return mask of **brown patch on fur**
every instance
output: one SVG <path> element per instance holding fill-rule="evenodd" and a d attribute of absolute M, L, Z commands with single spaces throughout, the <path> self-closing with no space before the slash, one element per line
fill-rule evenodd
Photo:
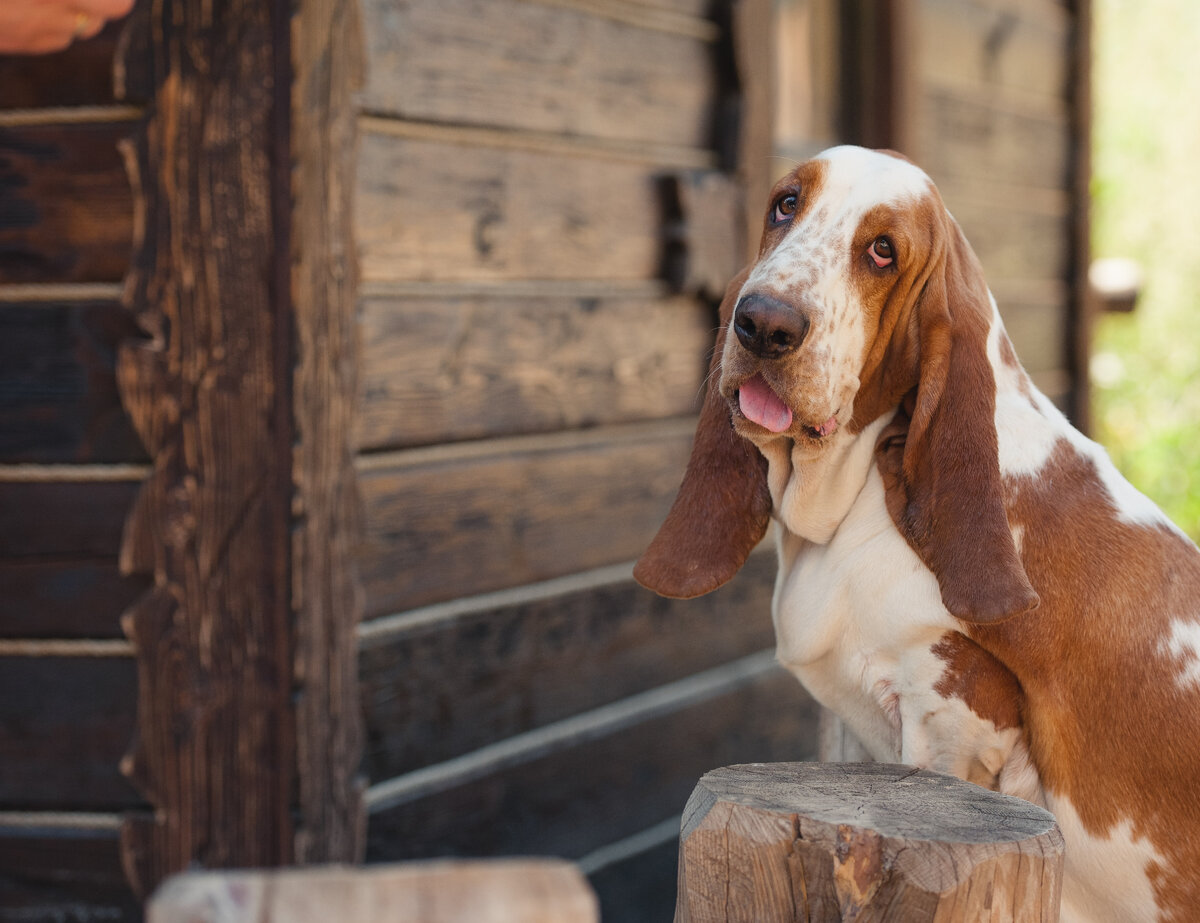
<path fill-rule="evenodd" d="M 1008 335 L 1005 333 L 999 337 L 999 349 L 1001 360 L 1005 366 L 1014 371 L 1024 371 L 1016 354 L 1015 349 Z"/>
<path fill-rule="evenodd" d="M 1018 386 L 1018 391 L 1034 409 L 1040 411 L 1040 407 L 1032 387 L 1032 383 L 1021 364 L 1011 341 L 1006 332 L 1002 332 L 999 338 L 999 347 L 1000 357 L 1003 365 L 1015 372 Z"/>
<path fill-rule="evenodd" d="M 1179 684 L 1181 662 L 1167 650 L 1172 621 L 1200 616 L 1200 554 L 1190 542 L 1169 527 L 1122 522 L 1092 460 L 1063 439 L 1038 475 L 1012 478 L 1006 483 L 1009 519 L 1023 530 L 1022 557 L 1025 569 L 1042 600 L 1037 612 L 995 626 L 970 626 L 969 635 L 1014 673 L 1024 693 L 1024 720 L 1031 757 L 1048 792 L 1069 798 L 1089 833 L 1101 837 L 1124 820 L 1131 822 L 1133 836 L 1146 838 L 1165 859 L 1165 866 L 1151 869 L 1151 879 L 1165 920 L 1193 920 L 1200 900 L 1200 688 Z"/>
<path fill-rule="evenodd" d="M 946 633 L 939 642 L 931 648 L 931 652 L 946 663 L 945 670 L 933 689 L 945 698 L 959 698 L 978 716 L 993 723 L 998 730 L 1021 726 L 1022 691 L 1014 675 L 997 659 L 961 633 L 951 631 Z"/>

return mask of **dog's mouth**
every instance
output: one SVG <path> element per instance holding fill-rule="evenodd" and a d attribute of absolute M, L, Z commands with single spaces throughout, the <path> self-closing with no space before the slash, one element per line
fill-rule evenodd
<path fill-rule="evenodd" d="M 775 394 L 760 373 L 742 383 L 736 394 L 739 410 L 746 419 L 774 433 L 780 433 L 786 430 L 793 424 L 793 411 Z"/>
<path fill-rule="evenodd" d="M 738 410 L 744 418 L 772 433 L 781 434 L 792 427 L 794 420 L 793 412 L 779 397 L 759 373 L 742 383 L 735 394 Z M 813 439 L 818 440 L 830 435 L 839 427 L 835 413 L 818 426 L 801 425 L 801 432 Z"/>

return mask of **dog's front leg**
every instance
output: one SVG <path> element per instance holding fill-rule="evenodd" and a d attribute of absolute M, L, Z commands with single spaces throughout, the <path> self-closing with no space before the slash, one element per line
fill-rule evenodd
<path fill-rule="evenodd" d="M 1000 775 L 1021 740 L 1021 690 L 1012 674 L 997 660 L 961 633 L 947 632 L 933 644 L 918 649 L 904 659 L 900 698 L 901 758 L 904 763 L 945 772 L 994 790 L 1000 789 Z"/>

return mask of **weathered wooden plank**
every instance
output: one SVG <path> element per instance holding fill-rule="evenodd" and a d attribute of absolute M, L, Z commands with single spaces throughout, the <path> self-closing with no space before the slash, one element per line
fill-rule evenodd
<path fill-rule="evenodd" d="M 904 151 L 911 151 L 910 122 L 915 89 L 919 76 L 917 37 L 911 26 L 910 3 L 880 3 L 875 0 L 848 0 L 826 8 L 835 10 L 835 23 L 825 35 L 812 37 L 811 42 L 840 45 L 833 53 L 840 60 L 833 73 L 834 90 L 822 82 L 822 74 L 811 78 L 820 93 L 833 96 L 838 110 L 833 124 L 838 138 L 872 148 L 888 148 Z"/>
<path fill-rule="evenodd" d="M 625 857 L 589 875 L 589 881 L 599 900 L 602 921 L 615 920 L 630 923 L 652 923 L 672 920 L 675 901 L 673 887 L 677 873 L 677 842 L 678 824 L 674 824 L 675 836 L 668 841 Z"/>
<path fill-rule="evenodd" d="M 360 537 L 361 520 L 354 462 L 353 436 L 359 369 L 355 318 L 357 280 L 351 212 L 357 136 L 352 94 L 362 83 L 363 50 L 357 0 L 305 0 L 296 6 L 291 25 L 292 110 L 291 135 L 291 334 L 296 361 L 294 371 L 281 361 L 275 370 L 276 377 L 292 376 L 290 391 L 294 432 L 292 449 L 291 614 L 292 675 L 298 803 L 291 806 L 295 826 L 293 856 L 297 863 L 359 862 L 365 844 L 365 813 L 361 798 L 362 724 L 357 681 L 355 629 L 361 615 L 362 598 L 353 556 Z M 276 624 L 274 642 L 283 646 L 289 630 Z"/>
<path fill-rule="evenodd" d="M 867 100 L 856 99 L 852 102 L 843 84 L 850 78 L 859 81 L 858 70 L 843 67 L 843 62 L 867 65 L 868 60 L 858 53 L 848 60 L 839 46 L 839 31 L 847 5 L 790 2 L 778 4 L 776 10 L 777 103 L 775 152 L 778 166 L 804 159 L 845 137 L 845 128 L 840 123 L 856 117 Z M 883 61 L 876 55 L 875 61 L 882 65 Z"/>
<path fill-rule="evenodd" d="M 366 535 L 361 560 L 368 617 L 442 600 L 526 583 L 635 558 L 655 532 L 676 491 L 686 461 L 692 435 L 687 421 L 659 433 L 656 426 L 502 442 L 457 452 L 453 450 L 408 453 L 393 465 L 361 471 L 360 483 L 367 512 Z"/>
<path fill-rule="evenodd" d="M 642 280 L 658 278 L 661 258 L 661 211 L 653 165 L 604 158 L 527 150 L 463 145 L 365 132 L 362 137 L 356 201 L 356 229 L 363 280 L 477 281 L 524 279 L 585 279 Z"/>
<path fill-rule="evenodd" d="M 12 304 L 0 306 L 0 463 L 66 463 L 143 461 L 146 455 L 120 403 L 115 377 L 115 357 L 118 343 L 136 331 L 128 312 L 115 303 L 91 302 L 85 303 Z"/>
<path fill-rule="evenodd" d="M 368 861 L 461 855 L 547 854 L 575 858 L 678 813 L 700 774 L 733 758 L 757 761 L 812 758 L 816 747 L 816 707 L 793 678 L 778 669 L 753 683 L 603 737 L 545 755 L 460 786 L 370 815 L 368 833 Z"/>
<path fill-rule="evenodd" d="M 47 810 L 51 809 L 94 810 L 133 807 L 143 801 L 119 772 L 118 765 L 133 732 L 136 697 L 134 664 L 127 658 L 76 657 L 4 657 L 0 659 L 0 745 L 0 804 L 22 810 Z"/>
<path fill-rule="evenodd" d="M 746 261 L 747 243 L 742 236 L 745 213 L 745 191 L 743 183 L 729 174 L 713 170 L 672 172 L 663 177 L 660 187 L 668 214 L 663 276 L 674 291 L 702 296 L 718 304 L 730 279 L 736 276 Z"/>
<path fill-rule="evenodd" d="M 753 555 L 745 571 L 719 592 L 688 602 L 660 598 L 627 581 L 480 612 L 421 627 L 365 646 L 360 658 L 365 719 L 370 742 L 366 766 L 371 779 L 380 780 L 459 755 L 495 741 L 767 648 L 773 643 L 770 608 L 775 566 L 772 554 Z"/>
<path fill-rule="evenodd" d="M 356 440 L 362 450 L 571 428 L 693 413 L 703 380 L 705 351 L 711 346 L 712 310 L 691 300 L 499 297 L 451 298 L 366 298 L 360 306 L 362 397 Z"/>
<path fill-rule="evenodd" d="M 977 5 L 988 10 L 1009 10 L 1020 17 L 1048 25 L 1056 25 L 1073 16 L 1074 0 L 972 0 Z"/>
<path fill-rule="evenodd" d="M 415 863 L 365 869 L 342 866 L 322 866 L 272 871 L 190 872 L 171 879 L 147 904 L 147 923 L 300 923 L 304 921 L 337 920 L 341 923 L 501 923 L 600 923 L 596 899 L 577 868 L 561 859 L 516 859 Z"/>
<path fill-rule="evenodd" d="M 1062 13 L 1058 19 L 1033 15 L 1011 4 L 960 3 L 953 0 L 926 0 L 916 5 L 916 19 L 922 44 L 928 51 L 919 58 L 923 78 L 933 85 L 948 89 L 983 88 L 1059 111 L 1068 93 L 1070 74 L 1069 45 L 1072 27 L 1067 12 L 1058 4 L 1053 5 Z"/>
<path fill-rule="evenodd" d="M 0 820 L 0 921 L 71 921 L 75 923 L 138 923 L 142 918 L 141 909 L 126 883 L 120 862 L 117 831 L 114 826 L 100 829 L 56 824 L 11 826 Z"/>
<path fill-rule="evenodd" d="M 1066 102 L 1054 113 L 998 104 L 984 91 L 926 87 L 922 95 L 922 116 L 917 134 L 917 142 L 922 166 L 940 186 L 944 181 L 958 179 L 968 182 L 986 181 L 1045 190 L 1067 189 L 1070 176 L 1071 139 Z"/>
<path fill-rule="evenodd" d="M 28 482 L 0 481 L 0 558 L 115 558 L 120 544 L 123 521 L 133 501 L 138 485 L 136 481 L 102 481 Z"/>
<path fill-rule="evenodd" d="M 7 638 L 121 638 L 120 614 L 148 585 L 144 578 L 121 576 L 115 556 L 88 560 L 0 560 L 0 585 L 3 589 L 4 603 L 0 621 L 0 636 Z"/>
<path fill-rule="evenodd" d="M 729 41 L 733 67 L 732 78 L 736 87 L 736 139 L 724 137 L 727 162 L 732 164 L 744 188 L 745 196 L 742 241 L 747 261 L 756 254 L 761 234 L 764 203 L 775 180 L 778 164 L 772 163 L 777 95 L 776 57 L 774 35 L 775 17 L 774 4 L 766 0 L 740 0 L 729 5 L 728 15 Z"/>
<path fill-rule="evenodd" d="M 991 202 L 959 197 L 947 203 L 981 261 L 986 278 L 993 284 L 1003 284 L 1005 280 L 1016 280 L 1021 282 L 1058 280 L 1063 278 L 1069 256 L 1069 238 L 1067 234 L 1070 218 L 1067 213 L 1051 214 L 1023 210 L 1021 201 L 1014 201 L 1008 207 Z"/>
<path fill-rule="evenodd" d="M 113 102 L 112 63 L 122 22 L 110 22 L 99 35 L 89 40 L 75 43 L 62 52 L 40 55 L 0 55 L 0 110 L 107 105 Z"/>
<path fill-rule="evenodd" d="M 726 0 L 721 0 L 706 5 L 699 0 L 531 0 L 539 5 L 579 9 L 598 16 L 670 32 L 711 37 L 714 31 L 711 24 L 702 20 L 726 4 Z"/>
<path fill-rule="evenodd" d="M 131 130 L 128 124 L 116 123 L 0 127 L 0 240 L 0 283 L 121 281 L 128 266 L 133 229 L 130 187 L 117 150 L 117 141 Z"/>
<path fill-rule="evenodd" d="M 1074 0 L 1068 5 L 1073 21 L 1073 38 L 1070 50 L 1072 79 L 1069 106 L 1072 139 L 1069 193 L 1072 206 L 1070 242 L 1070 267 L 1065 280 L 1069 287 L 1068 316 L 1071 350 L 1067 366 L 1070 391 L 1062 405 L 1073 424 L 1086 434 L 1092 432 L 1092 413 L 1089 383 L 1093 312 L 1089 297 L 1088 275 L 1092 257 L 1091 244 L 1092 114 L 1092 43 L 1095 29 L 1092 0 Z"/>
<path fill-rule="evenodd" d="M 368 57 L 367 82 L 359 101 L 368 112 L 412 119 L 699 147 L 711 147 L 717 90 L 710 43 L 693 37 L 644 28 L 574 8 L 508 0 L 449 0 L 397 3 L 392 0 L 366 0 L 363 5 Z"/>
<path fill-rule="evenodd" d="M 1069 354 L 1067 337 L 1068 317 L 1065 301 L 1018 301 L 1008 300 L 999 305 L 1006 328 L 1014 344 L 1017 354 L 1025 368 L 1033 374 L 1064 368 Z"/>
<path fill-rule="evenodd" d="M 709 14 L 713 5 L 711 0 L 631 0 L 631 2 L 649 7 L 669 10 L 686 15 L 697 17 L 705 17 Z"/>
<path fill-rule="evenodd" d="M 125 344 L 117 370 L 123 401 L 155 464 L 127 523 L 121 561 L 127 571 L 154 575 L 154 586 L 122 618 L 136 656 L 138 675 L 137 734 L 125 766 L 137 789 L 152 803 L 153 815 L 128 819 L 123 829 L 124 862 L 136 893 L 145 896 L 167 875 L 197 862 L 209 867 L 273 865 L 292 860 L 295 771 L 293 657 L 289 595 L 293 443 L 289 380 L 293 365 L 287 220 L 291 199 L 288 140 L 278 134 L 291 98 L 287 53 L 291 11 L 286 3 L 228 2 L 215 9 L 201 0 L 147 6 L 131 20 L 119 73 L 131 94 L 149 93 L 147 117 L 124 151 L 136 193 L 139 231 L 124 300 L 152 339 Z"/>

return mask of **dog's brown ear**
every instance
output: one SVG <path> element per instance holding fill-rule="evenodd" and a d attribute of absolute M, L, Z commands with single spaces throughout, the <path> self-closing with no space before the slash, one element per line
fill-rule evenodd
<path fill-rule="evenodd" d="M 767 462 L 755 446 L 734 432 L 727 403 L 719 393 L 720 364 L 726 333 L 737 297 L 748 274 L 748 267 L 729 284 L 720 308 L 720 327 L 707 381 L 707 388 L 687 469 L 675 501 L 660 530 L 634 568 L 634 577 L 644 586 L 666 597 L 691 598 L 715 590 L 734 576 L 766 531 L 772 507 L 767 482 Z"/>
<path fill-rule="evenodd" d="M 918 386 L 878 441 L 877 457 L 886 488 L 887 506 L 898 528 L 939 581 L 943 603 L 955 617 L 979 624 L 993 623 L 1034 608 L 1040 602 L 1027 577 L 1014 542 L 1005 510 L 994 421 L 996 384 L 987 355 L 987 339 L 993 309 L 978 261 L 954 220 L 944 211 L 944 231 L 935 235 L 934 265 L 914 306 L 919 347 Z"/>

